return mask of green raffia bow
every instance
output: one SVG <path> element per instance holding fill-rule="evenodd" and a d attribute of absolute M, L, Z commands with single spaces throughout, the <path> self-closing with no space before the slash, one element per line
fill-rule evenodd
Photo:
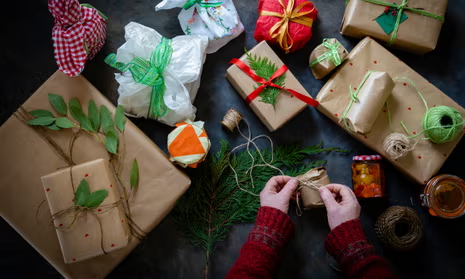
<path fill-rule="evenodd" d="M 116 61 L 116 55 L 113 53 L 105 58 L 105 63 L 123 72 L 130 71 L 135 82 L 143 84 L 148 86 L 152 86 L 152 89 L 148 113 L 148 118 L 166 116 L 169 110 L 164 101 L 164 94 L 166 90 L 166 86 L 164 81 L 163 74 L 166 67 L 170 62 L 173 53 L 173 49 L 171 45 L 171 40 L 162 37 L 161 43 L 158 45 L 152 53 L 149 61 L 146 60 L 140 57 L 136 57 L 130 62 L 126 64 Z"/>
<path fill-rule="evenodd" d="M 396 38 L 403 12 L 405 10 L 425 16 L 444 22 L 444 17 L 423 10 L 407 7 L 408 1 L 409 0 L 404 0 L 401 2 L 403 3 L 398 5 L 394 3 L 389 3 L 384 1 L 378 0 L 362 0 L 362 1 L 374 4 L 386 6 L 396 8 L 398 12 L 397 13 L 397 18 L 394 27 L 394 29 L 391 34 L 391 37 L 387 43 L 388 46 L 392 45 Z M 350 2 L 350 0 L 346 0 L 346 4 Z"/>
<path fill-rule="evenodd" d="M 347 130 L 350 131 L 350 128 L 347 122 L 347 118 L 346 117 L 351 108 L 354 103 L 359 101 L 358 99 L 358 95 L 361 89 L 372 73 L 377 71 L 371 70 L 367 72 L 367 73 L 362 80 L 358 87 L 354 90 L 353 91 L 352 85 L 349 86 L 350 98 L 349 96 L 350 101 L 349 105 L 347 107 L 342 116 L 342 120 L 344 123 Z"/>
<path fill-rule="evenodd" d="M 322 45 L 328 49 L 328 51 L 316 58 L 310 65 L 311 69 L 313 67 L 324 60 L 327 59 L 332 62 L 335 66 L 339 66 L 342 62 L 342 58 L 339 54 L 338 49 L 341 45 L 341 43 L 337 41 L 334 43 L 330 42 L 328 39 L 324 39 Z"/>
<path fill-rule="evenodd" d="M 224 3 L 222 2 L 215 2 L 209 3 L 201 2 L 204 0 L 189 0 L 183 7 L 183 9 L 187 10 L 189 9 L 196 4 L 198 4 L 202 7 L 204 8 L 213 7 L 218 7 L 222 5 Z"/>

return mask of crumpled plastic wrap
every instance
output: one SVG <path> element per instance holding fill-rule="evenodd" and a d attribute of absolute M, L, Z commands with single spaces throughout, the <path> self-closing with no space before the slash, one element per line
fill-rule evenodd
<path fill-rule="evenodd" d="M 173 49 L 173 53 L 170 62 L 163 73 L 163 76 L 166 87 L 164 98 L 165 104 L 169 108 L 169 112 L 164 116 L 157 119 L 159 121 L 168 125 L 173 126 L 177 123 L 182 121 L 195 119 L 196 108 L 192 105 L 200 85 L 201 74 L 206 55 L 205 51 L 208 44 L 208 38 L 204 36 L 179 36 L 172 39 L 171 45 Z M 134 57 L 141 57 L 144 59 L 149 60 L 153 50 L 161 43 L 162 36 L 155 30 L 134 22 L 132 22 L 125 26 L 125 35 L 126 43 L 121 46 L 117 51 L 116 58 L 118 62 L 129 63 Z M 118 89 L 119 96 L 118 103 L 122 105 L 125 111 L 129 116 L 138 117 L 147 117 L 148 113 L 152 87 L 139 83 L 135 82 L 129 70 L 121 74 L 116 72 L 115 79 L 120 85 Z"/>
<path fill-rule="evenodd" d="M 164 0 L 155 7 L 155 11 L 177 8 L 183 8 L 178 17 L 182 29 L 186 35 L 203 35 L 208 37 L 210 41 L 207 50 L 208 55 L 217 51 L 231 40 L 239 36 L 244 31 L 244 27 L 240 20 L 239 16 L 232 0 L 217 1 L 213 0 Z"/>

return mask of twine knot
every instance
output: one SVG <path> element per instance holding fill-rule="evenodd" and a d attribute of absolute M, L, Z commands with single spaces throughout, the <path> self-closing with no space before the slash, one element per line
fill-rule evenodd
<path fill-rule="evenodd" d="M 340 55 L 338 50 L 341 45 L 341 43 L 337 41 L 334 43 L 328 40 L 329 39 L 324 39 L 322 45 L 328 49 L 328 51 L 316 58 L 310 65 L 311 69 L 313 67 L 322 61 L 326 59 L 327 59 L 332 62 L 335 66 L 339 66 L 342 62 L 342 58 Z"/>

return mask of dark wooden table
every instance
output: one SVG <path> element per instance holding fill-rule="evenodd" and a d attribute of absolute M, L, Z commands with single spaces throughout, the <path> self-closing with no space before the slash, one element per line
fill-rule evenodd
<path fill-rule="evenodd" d="M 362 222 L 369 239 L 375 244 L 378 252 L 387 258 L 394 272 L 402 278 L 465 278 L 465 217 L 453 220 L 446 220 L 430 216 L 420 204 L 419 195 L 420 187 L 407 179 L 398 171 L 386 165 L 387 185 L 390 197 L 386 203 L 363 204 Z M 29 0 L 3 4 L 2 27 L 0 48 L 1 78 L 0 125 L 57 69 L 53 54 L 51 35 L 53 19 L 48 11 L 46 0 Z M 257 43 L 253 37 L 257 15 L 257 0 L 236 0 L 235 3 L 247 32 L 215 53 L 208 56 L 204 66 L 201 86 L 194 105 L 198 108 L 198 119 L 205 121 L 213 146 L 211 151 L 216 151 L 222 138 L 229 140 L 233 146 L 240 142 L 239 138 L 226 132 L 217 124 L 232 105 L 241 111 L 251 124 L 256 135 L 269 132 L 230 85 L 224 77 L 230 58 L 242 56 L 244 47 L 251 48 Z M 106 44 L 95 58 L 88 62 L 83 75 L 116 105 L 118 94 L 112 68 L 103 63 L 103 59 L 124 43 L 124 26 L 132 20 L 152 28 L 168 38 L 183 34 L 177 19 L 179 9 L 155 12 L 154 7 L 160 0 L 90 0 L 91 4 L 108 16 Z M 201 249 L 188 247 L 168 216 L 123 263 L 116 268 L 109 278 L 203 278 L 204 255 Z M 422 57 L 398 51 L 392 52 L 460 104 L 465 107 L 465 31 L 465 0 L 450 1 L 437 49 Z M 284 255 L 278 278 L 341 278 L 340 274 L 332 269 L 323 247 L 325 237 L 329 231 L 324 210 L 313 210 L 300 217 L 290 214 L 296 224 L 296 235 Z M 313 79 L 307 63 L 310 53 L 324 38 L 336 37 L 350 50 L 359 41 L 340 36 L 339 29 L 344 11 L 344 0 L 314 0 L 320 13 L 313 29 L 313 38 L 303 49 L 288 55 L 278 54 L 311 95 L 315 97 L 324 82 Z M 313 108 L 308 108 L 282 128 L 271 135 L 276 144 L 293 143 L 312 145 L 322 141 L 325 147 L 336 146 L 352 150 L 351 155 L 373 153 Z M 426 239 L 417 250 L 407 253 L 392 252 L 382 247 L 375 236 L 373 225 L 380 213 L 390 205 L 407 205 L 418 211 L 424 224 Z M 8 225 L 4 220 L 0 218 L 0 278 L 61 278 L 60 274 Z M 228 239 L 218 244 L 212 261 L 210 278 L 223 278 L 236 259 L 252 225 L 239 225 L 234 227 Z M 332 181 L 349 185 L 351 181 L 350 165 L 351 157 L 338 154 L 327 154 L 317 157 L 328 160 L 327 169 Z M 166 136 L 172 128 L 151 120 L 137 119 L 133 121 L 158 145 L 166 151 Z M 439 172 L 463 176 L 465 144 L 462 140 Z M 14 164 L 14 158 L 0 158 L 11 160 Z"/>

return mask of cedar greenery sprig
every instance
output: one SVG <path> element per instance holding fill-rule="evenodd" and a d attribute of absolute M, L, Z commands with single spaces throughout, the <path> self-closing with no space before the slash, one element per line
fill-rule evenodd
<path fill-rule="evenodd" d="M 249 64 L 250 68 L 259 76 L 265 79 L 265 80 L 269 80 L 278 69 L 279 68 L 266 57 L 260 57 L 256 55 L 251 54 L 246 50 L 246 54 Z M 261 102 L 270 104 L 274 106 L 276 105 L 278 96 L 282 90 L 277 88 L 268 86 L 260 94 Z M 286 72 L 280 76 L 273 80 L 273 83 L 284 88 L 286 76 Z M 257 86 L 253 87 L 255 89 L 262 85 L 257 82 Z"/>

